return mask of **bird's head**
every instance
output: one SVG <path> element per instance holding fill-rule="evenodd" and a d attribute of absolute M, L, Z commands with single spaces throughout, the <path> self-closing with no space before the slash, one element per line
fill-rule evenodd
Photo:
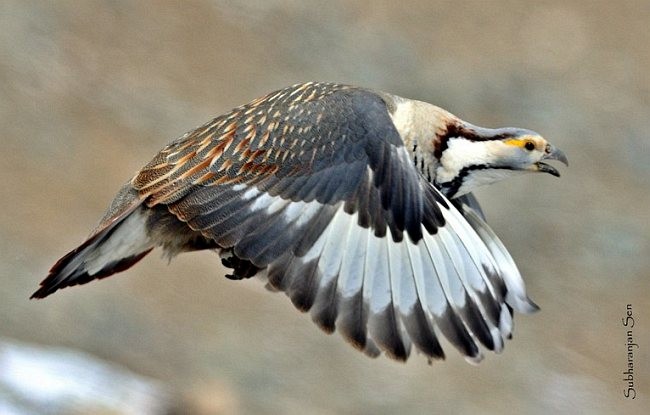
<path fill-rule="evenodd" d="M 554 167 L 544 162 L 550 160 L 557 160 L 568 166 L 568 161 L 565 154 L 559 149 L 548 142 L 538 134 L 531 131 L 524 130 L 523 134 L 517 134 L 513 136 L 496 141 L 496 145 L 491 146 L 492 154 L 496 163 L 503 163 L 503 165 L 514 170 L 533 172 L 542 172 L 547 173 L 560 178 L 560 172 Z"/>
<path fill-rule="evenodd" d="M 470 124 L 465 124 L 446 138 L 446 148 L 441 152 L 436 177 L 436 181 L 449 197 L 459 196 L 472 191 L 479 186 L 492 183 L 523 172 L 544 172 L 559 177 L 561 173 L 546 161 L 555 160 L 569 165 L 565 154 L 537 133 L 529 130 L 512 128 L 488 129 L 477 127 Z"/>

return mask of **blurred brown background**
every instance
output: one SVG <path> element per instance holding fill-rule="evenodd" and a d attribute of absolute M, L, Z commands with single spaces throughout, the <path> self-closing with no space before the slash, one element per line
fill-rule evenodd
<path fill-rule="evenodd" d="M 247 1 L 90 1 L 30 2 L 5 0 L 0 3 L 0 182 L 4 213 L 0 217 L 0 339 L 69 348 L 90 354 L 162 382 L 179 403 L 179 412 L 252 414 L 641 413 L 648 407 L 650 331 L 650 47 L 650 1 L 411 1 L 322 2 L 293 0 Z M 479 192 L 488 219 L 517 261 L 541 313 L 516 317 L 516 334 L 502 355 L 489 355 L 479 367 L 470 366 L 449 348 L 448 361 L 430 366 L 415 354 L 407 364 L 366 358 L 335 336 L 326 336 L 282 295 L 268 293 L 255 281 L 231 282 L 224 278 L 218 257 L 206 252 L 180 256 L 171 263 L 151 254 L 136 267 L 111 279 L 65 290 L 43 301 L 26 300 L 56 259 L 85 239 L 119 187 L 167 142 L 216 115 L 274 89 L 305 80 L 323 80 L 357 84 L 435 103 L 477 125 L 526 127 L 538 131 L 568 154 L 571 164 L 559 180 L 549 176 L 524 176 Z M 630 303 L 635 317 L 635 376 L 637 400 L 624 399 L 622 373 L 626 368 L 625 330 L 620 321 Z"/>

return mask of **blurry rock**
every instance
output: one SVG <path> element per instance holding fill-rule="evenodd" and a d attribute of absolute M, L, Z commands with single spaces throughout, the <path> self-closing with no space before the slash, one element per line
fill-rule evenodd
<path fill-rule="evenodd" d="M 0 414 L 136 414 L 140 415 L 155 414 L 168 414 L 174 412 L 172 405 L 173 399 L 168 389 L 162 384 L 152 379 L 135 374 L 126 369 L 78 351 L 70 349 L 36 346 L 0 338 Z"/>
<path fill-rule="evenodd" d="M 234 414 L 240 413 L 239 401 L 236 395 L 232 389 L 227 383 L 216 380 L 199 383 L 193 386 L 183 394 L 183 407 L 190 413 L 196 415 L 211 415 Z"/>

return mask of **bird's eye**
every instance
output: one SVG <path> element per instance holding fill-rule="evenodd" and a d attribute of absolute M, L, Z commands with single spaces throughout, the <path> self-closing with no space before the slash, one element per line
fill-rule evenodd
<path fill-rule="evenodd" d="M 533 151 L 535 148 L 535 144 L 531 141 L 527 141 L 524 146 L 526 150 L 531 151 Z"/>

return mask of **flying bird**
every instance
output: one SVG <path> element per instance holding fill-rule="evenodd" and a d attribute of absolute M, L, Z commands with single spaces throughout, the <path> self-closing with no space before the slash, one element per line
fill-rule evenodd
<path fill-rule="evenodd" d="M 338 330 L 353 346 L 371 356 L 382 354 L 404 362 L 414 347 L 430 360 L 445 358 L 440 339 L 444 337 L 470 362 L 481 361 L 484 349 L 500 353 L 513 332 L 512 312 L 530 313 L 539 309 L 527 296 L 524 282 L 511 256 L 488 224 L 472 192 L 475 188 L 526 172 L 541 172 L 560 177 L 558 170 L 545 162 L 553 159 L 568 165 L 566 155 L 533 131 L 516 128 L 489 129 L 475 126 L 436 106 L 382 92 L 348 85 L 309 82 L 278 90 L 220 116 L 172 141 L 120 189 L 102 220 L 86 241 L 59 260 L 31 298 L 44 298 L 62 288 L 85 283 L 126 270 L 157 247 L 170 257 L 186 251 L 213 250 L 220 254 L 222 263 L 231 270 L 228 279 L 261 278 L 271 290 L 284 292 L 299 310 L 310 313 L 312 320 L 327 333 Z"/>

